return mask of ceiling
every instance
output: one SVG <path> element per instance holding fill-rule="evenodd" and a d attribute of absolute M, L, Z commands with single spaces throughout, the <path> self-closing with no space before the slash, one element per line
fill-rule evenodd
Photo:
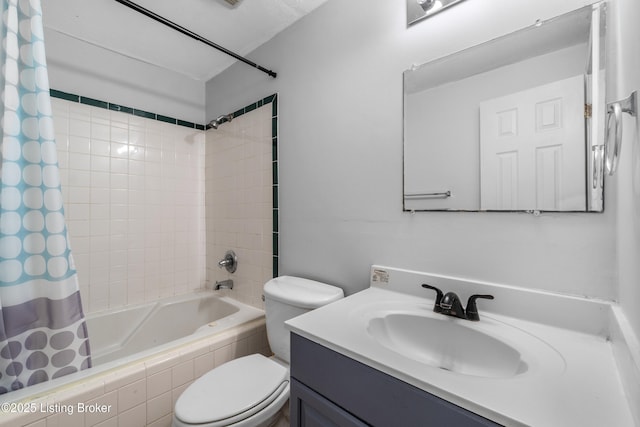
<path fill-rule="evenodd" d="M 185 75 L 198 81 L 207 81 L 234 63 L 235 59 L 151 19 L 113 0 L 44 0 L 42 4 L 44 26 L 48 29 L 108 50 Z M 241 55 L 245 56 L 327 0 L 241 0 L 231 7 L 225 0 L 134 0 L 135 3 L 213 42 Z M 277 64 L 258 64 L 277 72 Z"/>

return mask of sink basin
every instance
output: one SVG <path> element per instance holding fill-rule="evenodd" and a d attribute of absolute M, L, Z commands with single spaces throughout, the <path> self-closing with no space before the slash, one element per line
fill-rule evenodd
<path fill-rule="evenodd" d="M 411 313 L 388 313 L 382 316 L 369 319 L 367 331 L 378 343 L 402 356 L 443 370 L 471 376 L 497 378 L 511 377 L 524 373 L 528 370 L 528 366 L 519 350 L 507 342 L 510 334 L 526 335 L 525 339 L 518 342 L 530 342 L 533 337 L 517 329 L 503 325 L 507 330 L 506 336 L 503 331 L 497 335 L 483 330 L 491 327 L 486 318 L 477 323 L 440 315 L 431 316 Z"/>

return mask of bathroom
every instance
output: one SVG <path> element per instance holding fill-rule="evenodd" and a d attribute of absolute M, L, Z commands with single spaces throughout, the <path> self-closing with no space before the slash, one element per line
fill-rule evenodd
<path fill-rule="evenodd" d="M 350 296 L 368 287 L 370 266 L 377 264 L 619 303 L 637 340 L 640 335 L 640 313 L 635 309 L 640 296 L 640 268 L 635 261 L 640 251 L 638 123 L 626 115 L 619 171 L 606 179 L 605 210 L 601 213 L 543 213 L 539 216 L 522 213 L 406 212 L 402 210 L 403 160 L 403 72 L 415 64 L 425 63 L 593 3 L 587 0 L 547 1 L 492 1 L 490 6 L 477 0 L 468 0 L 408 27 L 404 2 L 327 1 L 263 44 L 248 55 L 255 62 L 278 73 L 275 79 L 239 61 L 211 77 L 179 74 L 81 40 L 47 26 L 47 13 L 55 13 L 57 1 L 43 4 L 50 87 L 60 92 L 147 111 L 197 124 L 266 100 L 269 137 L 277 137 L 277 182 L 268 182 L 267 199 L 277 192 L 277 223 L 260 226 L 268 253 L 249 269 L 240 250 L 238 271 L 234 289 L 223 292 L 259 307 L 263 283 L 273 274 L 299 276 L 334 284 Z M 175 126 L 186 154 L 161 186 L 142 188 L 157 209 L 159 227 L 178 223 L 176 216 L 187 226 L 173 234 L 157 232 L 150 242 L 134 240 L 133 248 L 118 238 L 83 240 L 69 227 L 85 313 L 93 312 L 206 288 L 229 277 L 215 266 L 233 242 L 222 238 L 220 244 L 213 244 L 207 214 L 176 206 L 175 211 L 165 210 L 177 200 L 206 212 L 200 199 L 209 188 L 205 176 L 206 160 L 218 131 Z M 638 50 L 640 6 L 636 0 L 608 0 L 606 17 L 613 29 L 607 32 L 609 38 L 607 101 L 622 99 L 640 87 L 640 54 Z M 96 207 L 97 220 L 112 221 L 127 204 L 108 204 L 108 215 Z M 163 199 L 168 181 L 182 173 L 181 188 L 174 183 L 172 199 Z M 68 206 L 67 220 L 82 226 L 83 212 Z M 150 263 L 138 256 L 147 245 L 160 248 Z M 143 425 L 170 421 L 170 413 L 149 419 L 147 406 Z M 53 416 L 48 420 L 30 420 L 36 425 L 70 425 Z M 209 55 L 212 50 L 194 44 L 194 55 Z M 91 107 L 80 103 L 68 104 L 69 113 Z M 220 125 L 219 132 L 228 132 L 239 120 Z M 117 413 L 98 421 L 113 426 Z M 136 209 L 127 210 L 125 219 L 136 221 Z M 202 176 L 191 176 L 183 171 L 196 168 Z M 253 6 L 244 0 L 236 8 Z M 62 183 L 73 186 L 68 175 Z M 110 201 L 122 196 L 112 192 Z M 278 129 L 271 129 L 275 117 Z"/>

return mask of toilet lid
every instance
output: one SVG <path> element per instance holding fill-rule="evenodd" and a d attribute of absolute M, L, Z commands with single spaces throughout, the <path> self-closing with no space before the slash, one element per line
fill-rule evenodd
<path fill-rule="evenodd" d="M 260 354 L 254 354 L 236 359 L 219 366 L 198 379 L 182 393 L 175 405 L 175 414 L 177 418 L 186 423 L 193 424 L 209 423 L 230 418 L 242 419 L 252 415 L 266 405 L 260 405 L 266 400 L 273 400 L 285 387 L 288 382 L 288 369 Z"/>

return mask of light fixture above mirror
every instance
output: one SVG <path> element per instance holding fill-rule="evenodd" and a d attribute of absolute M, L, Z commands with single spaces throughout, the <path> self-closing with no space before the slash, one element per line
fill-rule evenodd
<path fill-rule="evenodd" d="M 407 0 L 407 26 L 439 12 L 464 0 Z"/>

